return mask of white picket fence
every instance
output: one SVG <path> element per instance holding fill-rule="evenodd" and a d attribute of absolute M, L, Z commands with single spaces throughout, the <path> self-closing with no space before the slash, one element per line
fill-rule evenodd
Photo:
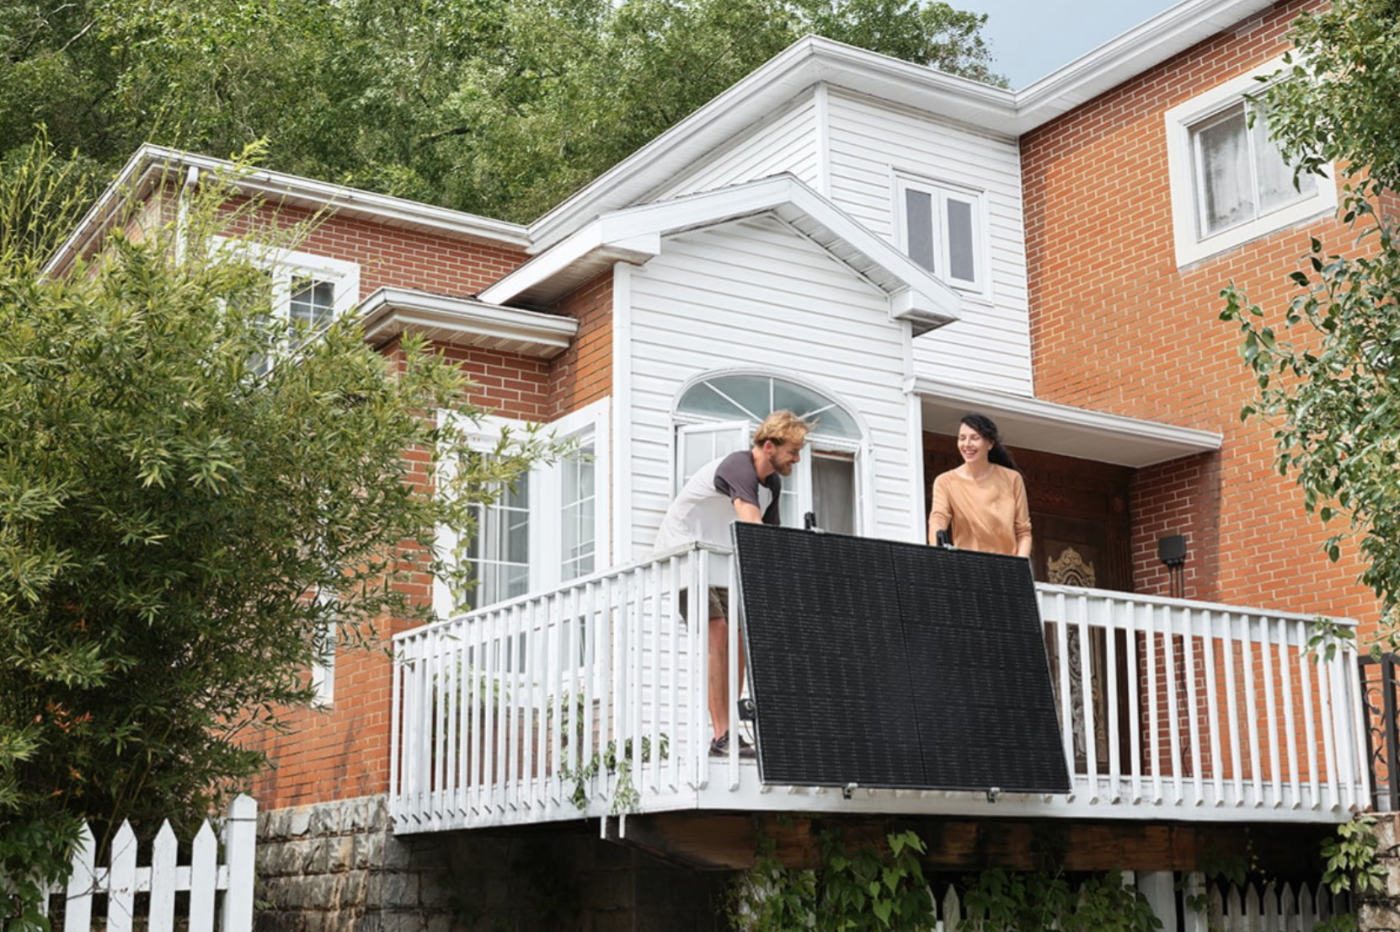
<path fill-rule="evenodd" d="M 1314 889 L 1302 884 L 1268 884 L 1263 888 L 1248 883 L 1243 891 L 1231 884 L 1223 893 L 1218 885 L 1207 886 L 1201 874 L 1188 874 L 1178 906 L 1186 932 L 1313 932 L 1321 923 L 1350 911 L 1349 901 L 1345 894 L 1334 896 L 1321 884 Z M 967 916 L 958 891 L 950 886 L 940 896 L 935 896 L 938 918 L 935 928 L 940 932 L 975 932 L 981 927 L 976 919 Z"/>
<path fill-rule="evenodd" d="M 124 822 L 113 839 L 109 867 L 96 866 L 96 843 L 90 828 L 84 826 L 68 884 L 53 888 L 54 898 L 63 898 L 63 932 L 127 932 L 138 927 L 149 932 L 213 932 L 217 913 L 219 932 L 252 932 L 257 803 L 250 797 L 241 794 L 230 803 L 222 827 L 223 861 L 219 860 L 220 839 L 206 819 L 193 840 L 189 864 L 178 864 L 179 843 L 168 821 L 164 821 L 151 846 L 149 864 L 138 867 L 138 841 L 129 823 Z M 99 917 L 94 924 L 94 901 L 106 897 L 105 924 Z M 176 916 L 176 894 L 187 891 L 188 908 Z M 139 894 L 145 894 L 143 915 L 137 915 Z"/>

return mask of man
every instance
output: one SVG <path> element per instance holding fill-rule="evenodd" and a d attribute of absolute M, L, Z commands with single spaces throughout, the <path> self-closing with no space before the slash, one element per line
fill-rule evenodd
<path fill-rule="evenodd" d="M 802 447 L 812 426 L 788 410 L 778 410 L 769 415 L 755 432 L 750 449 L 732 453 L 704 465 L 688 480 L 666 512 L 653 549 L 657 554 L 697 540 L 726 548 L 731 545 L 729 526 L 734 520 L 780 525 L 779 508 L 782 476 L 788 476 L 799 461 Z M 729 749 L 728 640 L 728 591 L 714 586 L 708 593 L 708 648 L 709 652 L 708 703 L 713 730 L 710 754 L 724 755 Z M 738 656 L 738 685 L 743 688 L 745 657 L 741 643 Z M 741 739 L 741 754 L 752 756 L 752 748 Z"/>

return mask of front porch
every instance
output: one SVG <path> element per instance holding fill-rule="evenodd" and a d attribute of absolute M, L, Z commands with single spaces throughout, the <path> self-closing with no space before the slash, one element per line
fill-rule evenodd
<path fill-rule="evenodd" d="M 641 814 L 697 812 L 770 812 L 1202 822 L 1341 822 L 1369 802 L 1365 728 L 1352 623 L 1251 608 L 1037 583 L 1071 793 L 1064 796 L 763 785 L 755 762 L 740 758 L 736 742 L 726 758 L 710 757 L 704 685 L 708 666 L 702 626 L 685 624 L 679 610 L 685 598 L 689 618 L 704 617 L 700 594 L 716 583 L 737 590 L 728 553 L 696 546 L 397 635 L 394 641 L 393 728 L 390 797 L 395 832 L 416 833 Z M 738 653 L 737 599 L 731 601 L 731 659 Z"/>

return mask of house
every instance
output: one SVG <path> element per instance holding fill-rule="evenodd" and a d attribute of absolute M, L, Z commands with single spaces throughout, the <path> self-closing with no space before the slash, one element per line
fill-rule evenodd
<path fill-rule="evenodd" d="M 1025 867 L 1048 831 L 1067 870 L 1129 869 L 1164 919 L 1179 909 L 1173 881 L 1249 837 L 1277 875 L 1300 869 L 1289 857 L 1370 802 L 1367 730 L 1353 648 L 1319 663 L 1304 652 L 1319 615 L 1367 630 L 1378 614 L 1351 558 L 1330 565 L 1292 487 L 1274 473 L 1269 432 L 1237 416 L 1252 387 L 1232 330 L 1218 322 L 1219 290 L 1233 280 L 1264 304 L 1282 305 L 1310 235 L 1343 244 L 1332 179 L 1285 187 L 1268 141 L 1247 128 L 1245 95 L 1286 49 L 1286 27 L 1307 2 L 1187 0 L 1027 88 L 1009 92 L 817 38 L 803 39 L 527 227 L 266 171 L 238 182 L 292 219 L 330 209 L 299 250 L 272 259 L 289 302 L 329 315 L 358 302 L 368 340 L 390 352 L 406 329 L 424 332 L 469 371 L 494 414 L 481 439 L 509 421 L 545 421 L 589 454 L 535 470 L 518 490 L 485 510 L 472 552 L 482 579 L 467 617 L 394 634 L 394 655 L 343 652 L 318 675 L 324 699 L 269 748 L 278 765 L 256 788 L 264 812 L 262 867 L 267 928 L 446 928 L 496 920 L 534 925 L 709 927 L 723 872 L 752 862 L 759 833 L 770 832 L 793 862 L 811 853 L 813 819 L 869 829 L 901 819 L 924 832 L 934 868 Z M 954 462 L 950 434 L 968 409 L 993 417 L 1024 467 L 1036 531 L 1035 573 L 1073 792 L 1067 796 L 762 786 L 752 761 L 706 755 L 701 638 L 674 619 L 678 600 L 733 572 L 727 555 L 699 548 L 649 560 L 652 538 L 678 481 L 715 454 L 743 445 L 751 422 L 774 406 L 822 415 L 782 506 L 787 524 L 814 510 L 828 529 L 906 541 L 923 540 L 931 477 Z M 53 263 L 54 270 L 99 239 L 122 189 L 168 207 L 168 165 L 192 184 L 218 160 L 144 147 Z M 413 594 L 447 609 L 453 598 L 424 581 Z"/>

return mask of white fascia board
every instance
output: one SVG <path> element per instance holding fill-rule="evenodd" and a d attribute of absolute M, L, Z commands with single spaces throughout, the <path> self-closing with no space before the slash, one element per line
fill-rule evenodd
<path fill-rule="evenodd" d="M 629 205 L 711 151 L 762 121 L 800 93 L 827 83 L 897 100 L 974 123 L 991 124 L 1008 133 L 1014 128 L 1014 98 L 1012 92 L 810 34 L 799 40 L 533 222 L 528 229 L 536 251 L 546 249 L 590 217 Z"/>
<path fill-rule="evenodd" d="M 1273 5 L 1273 0 L 1183 0 L 1017 92 L 1016 103 L 1021 133 L 1037 127 L 1209 37 Z"/>
<path fill-rule="evenodd" d="M 513 308 L 494 306 L 476 300 L 438 295 L 409 289 L 381 287 L 367 297 L 360 307 L 361 325 L 367 339 L 375 343 L 380 336 L 392 336 L 409 327 L 444 330 L 531 345 L 544 351 L 541 355 L 552 355 L 567 348 L 577 334 L 578 323 L 575 319 Z"/>
<path fill-rule="evenodd" d="M 128 198 L 143 195 L 147 185 L 168 170 L 172 179 L 192 170 L 219 173 L 239 191 L 268 198 L 303 202 L 315 208 L 329 208 L 433 231 L 467 236 L 522 248 L 529 247 L 529 236 L 524 226 L 395 197 L 268 170 L 238 171 L 233 162 L 145 143 L 133 155 L 70 236 L 45 266 L 46 274 L 61 268 L 96 234 L 101 232 Z"/>
<path fill-rule="evenodd" d="M 999 422 L 1000 432 L 1007 437 L 1009 445 L 1135 467 L 1141 467 L 1185 456 L 1220 450 L 1223 437 L 1218 433 L 1086 409 L 1026 396 L 918 377 L 912 384 L 914 393 L 924 397 L 926 408 L 936 408 L 962 413 L 973 411 L 987 414 Z"/>
<path fill-rule="evenodd" d="M 552 277 L 564 274 L 579 264 L 595 263 L 602 257 L 610 264 L 619 255 L 638 265 L 660 252 L 663 236 L 771 212 L 791 221 L 795 215 L 811 219 L 823 235 L 845 243 L 885 273 L 876 284 L 893 297 L 902 295 L 898 309 L 892 300 L 891 311 L 917 321 L 927 330 L 956 320 L 961 307 L 961 296 L 788 172 L 755 181 L 624 209 L 600 217 L 479 294 L 480 299 L 498 305 L 529 291 L 533 294 Z"/>
<path fill-rule="evenodd" d="M 595 220 L 569 236 L 552 248 L 536 256 L 479 293 L 480 300 L 492 304 L 504 304 L 531 290 L 579 264 L 597 263 L 600 259 L 642 264 L 661 252 L 660 236 L 654 233 L 647 235 L 644 231 L 622 228 L 613 218 L 606 217 Z"/>

